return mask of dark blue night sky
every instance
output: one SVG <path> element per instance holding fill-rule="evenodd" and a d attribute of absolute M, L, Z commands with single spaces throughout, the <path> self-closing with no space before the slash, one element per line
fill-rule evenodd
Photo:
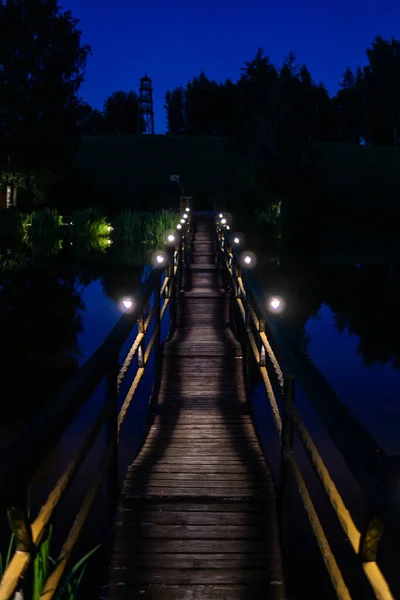
<path fill-rule="evenodd" d="M 365 50 L 376 35 L 400 37 L 400 3 L 396 0 L 312 0 L 273 2 L 266 0 L 239 1 L 225 0 L 204 0 L 196 4 L 186 0 L 157 0 L 145 2 L 126 0 L 60 0 L 63 8 L 70 9 L 81 22 L 85 42 L 91 44 L 94 55 L 89 59 L 86 79 L 81 89 L 82 97 L 95 107 L 102 108 L 105 97 L 119 89 L 138 89 L 140 77 L 147 73 L 153 80 L 155 93 L 156 133 L 165 132 L 164 94 L 167 89 L 182 85 L 203 69 L 208 77 L 220 81 L 230 78 L 236 80 L 245 61 L 253 57 L 258 47 L 262 47 L 274 63 L 279 65 L 291 49 L 296 54 L 298 63 L 306 63 L 315 82 L 323 81 L 332 95 L 337 91 L 339 81 L 346 66 L 355 67 L 366 63 Z"/>

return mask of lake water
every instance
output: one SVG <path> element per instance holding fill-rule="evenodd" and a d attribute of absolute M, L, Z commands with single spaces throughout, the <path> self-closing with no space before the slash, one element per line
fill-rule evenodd
<path fill-rule="evenodd" d="M 0 325 L 1 329 L 0 368 L 2 420 L 0 424 L 1 444 L 5 444 L 23 425 L 26 415 L 33 415 L 70 375 L 89 358 L 117 322 L 122 313 L 121 299 L 132 294 L 148 272 L 141 257 L 131 251 L 127 254 L 113 247 L 100 251 L 78 252 L 66 246 L 52 255 L 37 253 L 10 255 L 8 264 L 0 272 Z M 260 266 L 259 274 L 268 292 L 285 298 L 286 309 L 281 318 L 343 401 L 388 454 L 400 454 L 400 368 L 400 269 L 395 261 L 386 263 L 363 262 L 319 264 L 285 258 Z M 318 553 L 312 544 L 306 519 L 300 518 L 301 508 L 293 493 L 292 554 L 293 571 L 297 592 L 291 597 L 312 600 L 331 596 Z M 32 507 L 37 508 L 79 444 L 104 399 L 104 386 L 100 386 L 35 478 L 32 490 Z M 360 492 L 299 389 L 296 393 L 296 401 L 348 505 L 355 513 L 356 522 L 361 523 L 366 513 Z M 144 423 L 154 372 L 150 364 L 123 431 L 120 456 L 121 475 L 134 454 Z M 73 516 L 104 446 L 104 434 L 84 464 L 81 473 L 55 517 L 58 540 L 68 531 Z M 279 454 L 262 385 L 257 385 L 252 394 L 255 417 L 267 455 L 279 477 Z M 86 551 L 103 538 L 106 530 L 104 494 L 103 490 L 83 535 L 80 552 Z M 383 563 L 391 581 L 395 573 L 393 547 L 385 539 Z M 331 514 L 310 471 L 306 471 L 311 487 L 317 494 L 320 513 L 330 521 Z M 309 572 L 320 574 L 321 586 L 309 591 Z M 333 524 L 330 528 L 335 547 L 343 541 L 343 535 Z M 3 535 L 0 549 L 4 548 L 7 535 L 4 521 L 0 529 Z M 167 335 L 168 317 L 162 330 L 162 339 Z M 344 563 L 349 551 L 340 550 Z M 308 548 L 307 555 L 301 552 L 302 543 Z M 133 331 L 125 349 L 134 337 Z"/>
<path fill-rule="evenodd" d="M 287 306 L 280 316 L 288 336 L 299 344 L 328 381 L 343 403 L 348 406 L 367 431 L 388 455 L 400 455 L 400 344 L 399 340 L 400 318 L 398 311 L 400 296 L 400 271 L 395 258 L 386 264 L 372 262 L 331 264 L 285 257 L 271 262 L 261 261 L 258 272 L 267 296 L 279 296 Z M 296 404 L 314 440 L 358 527 L 362 529 L 367 513 L 367 507 L 362 493 L 307 400 L 300 387 L 296 384 Z M 310 528 L 296 493 L 292 491 L 291 553 L 290 559 L 295 587 L 306 592 L 311 564 L 320 566 L 314 571 L 315 585 L 304 597 L 316 600 L 321 597 L 334 598 L 327 578 L 323 577 L 322 563 L 315 545 L 310 542 Z M 338 553 L 340 565 L 355 590 L 354 597 L 362 599 L 369 596 L 354 576 L 355 561 L 321 488 L 299 444 L 295 442 L 295 448 L 323 524 L 327 529 L 332 546 Z M 253 391 L 252 400 L 260 433 L 266 454 L 270 456 L 277 481 L 279 478 L 279 453 L 263 386 L 258 384 Z M 392 584 L 396 598 L 400 591 L 399 580 L 396 571 L 400 554 L 389 532 L 385 532 L 379 555 L 379 563 Z"/>

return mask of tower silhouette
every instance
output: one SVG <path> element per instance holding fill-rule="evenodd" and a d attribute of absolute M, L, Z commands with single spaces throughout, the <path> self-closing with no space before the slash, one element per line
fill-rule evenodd
<path fill-rule="evenodd" d="M 146 74 L 140 81 L 139 107 L 138 116 L 138 133 L 143 134 L 154 135 L 154 118 L 152 81 Z"/>

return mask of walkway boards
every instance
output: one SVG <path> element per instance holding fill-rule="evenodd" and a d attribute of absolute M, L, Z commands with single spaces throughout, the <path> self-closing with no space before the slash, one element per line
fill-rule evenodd
<path fill-rule="evenodd" d="M 241 348 L 228 325 L 228 299 L 221 288 L 221 282 L 215 263 L 215 246 L 212 220 L 197 218 L 191 261 L 186 273 L 184 294 L 180 296 L 177 311 L 177 328 L 172 339 L 164 345 L 160 388 L 147 423 L 147 436 L 138 457 L 129 468 L 124 482 L 118 510 L 110 564 L 109 585 L 105 590 L 105 597 L 115 600 L 149 599 L 154 600 L 231 600 L 284 599 L 284 590 L 273 481 L 269 468 L 262 455 L 249 412 L 243 381 Z"/>

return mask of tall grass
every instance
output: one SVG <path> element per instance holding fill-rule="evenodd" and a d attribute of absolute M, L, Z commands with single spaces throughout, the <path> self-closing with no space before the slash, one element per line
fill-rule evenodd
<path fill-rule="evenodd" d="M 108 223 L 104 215 L 95 209 L 85 209 L 87 210 L 78 211 L 72 214 L 71 221 L 73 223 L 72 230 L 73 234 L 78 235 L 95 237 L 106 236 L 110 235 L 111 228 L 110 223 Z"/>
<path fill-rule="evenodd" d="M 38 552 L 33 560 L 32 573 L 32 595 L 27 597 L 26 600 L 39 600 L 44 588 L 46 582 L 56 564 L 50 553 L 52 537 L 52 527 L 50 526 L 48 530 L 47 535 L 41 544 Z M 65 577 L 58 592 L 54 595 L 56 600 L 75 600 L 78 596 L 79 589 L 86 569 L 89 558 L 98 550 L 99 546 L 96 546 L 76 563 L 70 570 Z M 0 579 L 2 578 L 9 565 L 15 549 L 15 535 L 12 533 L 7 552 L 4 558 L 0 552 Z"/>
<path fill-rule="evenodd" d="M 27 233 L 33 237 L 52 236 L 56 236 L 60 231 L 62 224 L 62 218 L 55 209 L 46 208 L 34 212 L 26 216 L 24 221 L 24 225 L 26 228 Z"/>
<path fill-rule="evenodd" d="M 178 213 L 170 210 L 163 210 L 156 212 L 124 211 L 114 220 L 114 232 L 116 239 L 129 244 L 137 244 L 141 243 L 153 246 L 162 246 L 165 242 L 166 233 L 170 230 L 174 230 L 178 221 L 179 217 Z"/>

